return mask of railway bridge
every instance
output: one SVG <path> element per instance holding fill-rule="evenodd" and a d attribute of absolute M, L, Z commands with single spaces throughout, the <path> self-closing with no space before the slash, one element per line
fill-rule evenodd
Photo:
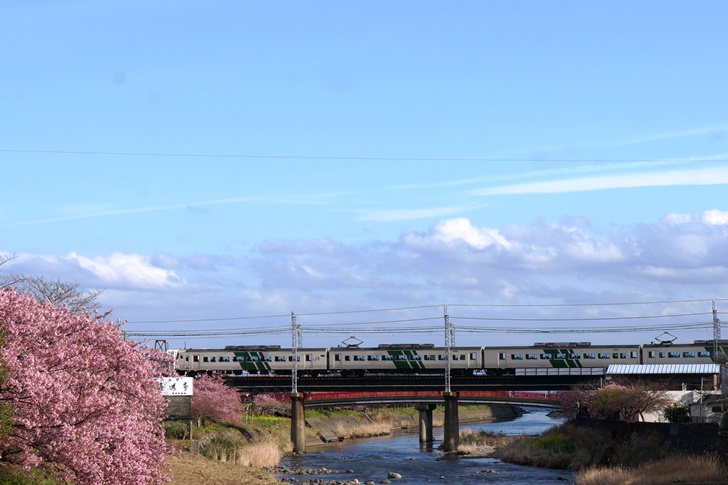
<path fill-rule="evenodd" d="M 443 405 L 445 417 L 443 447 L 444 451 L 454 451 L 458 448 L 459 432 L 458 406 L 462 403 L 492 403 L 549 407 L 557 407 L 558 390 L 567 389 L 575 384 L 587 380 L 583 374 L 554 376 L 550 379 L 529 377 L 460 376 L 451 378 L 450 385 L 455 391 L 444 391 L 444 376 L 391 376 L 343 377 L 337 376 L 315 377 L 296 377 L 296 392 L 291 392 L 292 386 L 291 377 L 275 376 L 230 376 L 227 384 L 248 393 L 278 393 L 291 403 L 291 439 L 295 452 L 305 452 L 305 408 L 345 405 L 357 405 L 391 403 L 413 404 L 419 412 L 419 438 L 422 443 L 433 442 L 433 412 L 437 405 Z M 602 376 L 588 376 L 592 381 Z"/>
<path fill-rule="evenodd" d="M 432 413 L 437 404 L 444 404 L 445 418 L 443 446 L 444 451 L 455 451 L 458 445 L 459 433 L 458 403 L 492 403 L 552 407 L 557 407 L 558 391 L 571 389 L 576 384 L 588 382 L 603 383 L 614 375 L 638 375 L 645 380 L 656 379 L 670 388 L 679 389 L 689 383 L 702 386 L 703 379 L 713 382 L 719 371 L 717 365 L 703 366 L 659 366 L 639 365 L 624 369 L 616 368 L 602 369 L 549 369 L 538 373 L 495 376 L 488 375 L 452 376 L 446 380 L 443 375 L 370 375 L 359 377 L 332 375 L 315 377 L 258 375 L 254 376 L 228 376 L 227 384 L 247 393 L 279 393 L 291 402 L 292 416 L 291 438 L 295 452 L 305 452 L 305 408 L 339 405 L 357 405 L 383 403 L 395 403 L 414 404 L 419 411 L 420 442 L 432 442 Z"/>

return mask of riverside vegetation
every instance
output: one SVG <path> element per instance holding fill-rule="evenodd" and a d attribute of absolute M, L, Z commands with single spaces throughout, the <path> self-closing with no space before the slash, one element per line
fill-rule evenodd
<path fill-rule="evenodd" d="M 671 454 L 655 434 L 646 439 L 620 443 L 614 446 L 610 434 L 604 431 L 582 428 L 568 422 L 551 429 L 538 436 L 508 436 L 486 432 L 475 432 L 468 430 L 461 432 L 459 452 L 466 455 L 489 456 L 507 462 L 530 466 L 576 470 L 576 485 L 667 485 L 680 483 L 701 484 L 715 484 L 726 483 L 727 470 L 717 455 L 696 456 L 687 454 Z M 607 460 L 610 466 L 594 466 Z"/>
<path fill-rule="evenodd" d="M 608 432 L 578 427 L 570 421 L 537 436 L 508 436 L 480 431 L 462 430 L 458 455 L 489 456 L 509 462 L 531 466 L 577 470 L 576 481 L 578 485 L 644 484 L 653 485 L 680 483 L 725 483 L 726 470 L 717 456 L 670 455 L 657 436 L 614 445 Z M 166 434 L 179 450 L 170 460 L 173 485 L 200 483 L 269 485 L 277 482 L 274 475 L 278 462 L 291 451 L 289 418 L 285 416 L 288 410 L 286 405 L 272 401 L 248 410 L 240 425 L 231 425 L 212 419 L 205 420 L 204 426 L 193 429 L 193 440 L 200 445 L 200 454 L 191 454 L 188 450 L 190 441 L 185 427 L 170 423 Z M 361 438 L 388 435 L 394 429 L 416 425 L 417 410 L 410 408 L 308 410 L 306 418 L 327 420 L 338 439 Z M 307 428 L 309 446 L 321 439 L 313 429 Z M 434 413 L 435 426 L 442 426 L 442 413 Z M 335 426 L 339 421 L 362 423 L 356 426 Z M 461 411 L 477 410 L 486 411 L 487 406 L 465 407 Z M 608 458 L 609 467 L 594 466 Z"/>

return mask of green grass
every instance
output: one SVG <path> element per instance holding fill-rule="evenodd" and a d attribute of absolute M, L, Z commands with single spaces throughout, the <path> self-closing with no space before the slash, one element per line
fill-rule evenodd
<path fill-rule="evenodd" d="M 57 485 L 57 481 L 51 472 L 46 471 L 36 468 L 31 469 L 27 471 L 22 470 L 22 468 L 11 465 L 4 465 L 0 467 L 0 482 L 4 485 Z"/>
<path fill-rule="evenodd" d="M 576 446 L 570 437 L 561 433 L 552 433 L 550 434 L 546 434 L 529 442 L 528 445 L 532 448 L 539 449 L 555 453 L 561 453 L 570 454 L 576 452 Z"/>

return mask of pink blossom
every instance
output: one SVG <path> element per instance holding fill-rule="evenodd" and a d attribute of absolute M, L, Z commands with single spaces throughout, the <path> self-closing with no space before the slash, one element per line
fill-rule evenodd
<path fill-rule="evenodd" d="M 193 417 L 207 419 L 213 418 L 234 424 L 240 424 L 245 407 L 241 400 L 241 395 L 234 389 L 225 385 L 224 380 L 222 376 L 213 376 L 203 375 L 195 381 L 192 402 L 192 413 Z"/>
<path fill-rule="evenodd" d="M 162 422 L 165 402 L 155 381 L 155 364 L 150 361 L 151 349 L 121 338 L 119 325 L 103 320 L 96 314 L 72 314 L 66 307 L 40 303 L 35 299 L 7 288 L 0 290 L 0 330 L 5 343 L 0 348 L 0 363 L 7 371 L 7 378 L 0 388 L 0 401 L 11 405 L 15 411 L 11 432 L 0 444 L 0 462 L 48 468 L 56 472 L 60 480 L 81 484 L 149 484 L 170 481 L 164 469 L 169 451 L 165 443 Z"/>

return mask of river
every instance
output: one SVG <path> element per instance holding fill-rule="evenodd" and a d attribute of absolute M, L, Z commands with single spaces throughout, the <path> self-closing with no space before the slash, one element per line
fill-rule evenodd
<path fill-rule="evenodd" d="M 403 478 L 391 479 L 392 484 L 429 484 L 433 483 L 466 485 L 487 483 L 517 485 L 531 485 L 537 483 L 541 485 L 573 483 L 573 472 L 566 470 L 553 470 L 508 464 L 492 458 L 444 457 L 437 449 L 442 439 L 442 429 L 437 427 L 434 431 L 435 444 L 431 447 L 420 446 L 417 433 L 402 434 L 384 438 L 349 441 L 326 445 L 312 449 L 305 455 L 286 458 L 280 465 L 289 469 L 326 470 L 335 472 L 306 475 L 279 475 L 279 478 L 298 483 L 323 483 L 350 482 L 357 478 L 361 484 L 370 481 L 378 484 L 387 478 L 388 472 L 397 472 Z M 476 431 L 483 429 L 509 435 L 538 434 L 555 425 L 560 424 L 563 420 L 547 417 L 545 409 L 529 408 L 527 413 L 515 419 L 465 425 L 461 426 Z"/>

